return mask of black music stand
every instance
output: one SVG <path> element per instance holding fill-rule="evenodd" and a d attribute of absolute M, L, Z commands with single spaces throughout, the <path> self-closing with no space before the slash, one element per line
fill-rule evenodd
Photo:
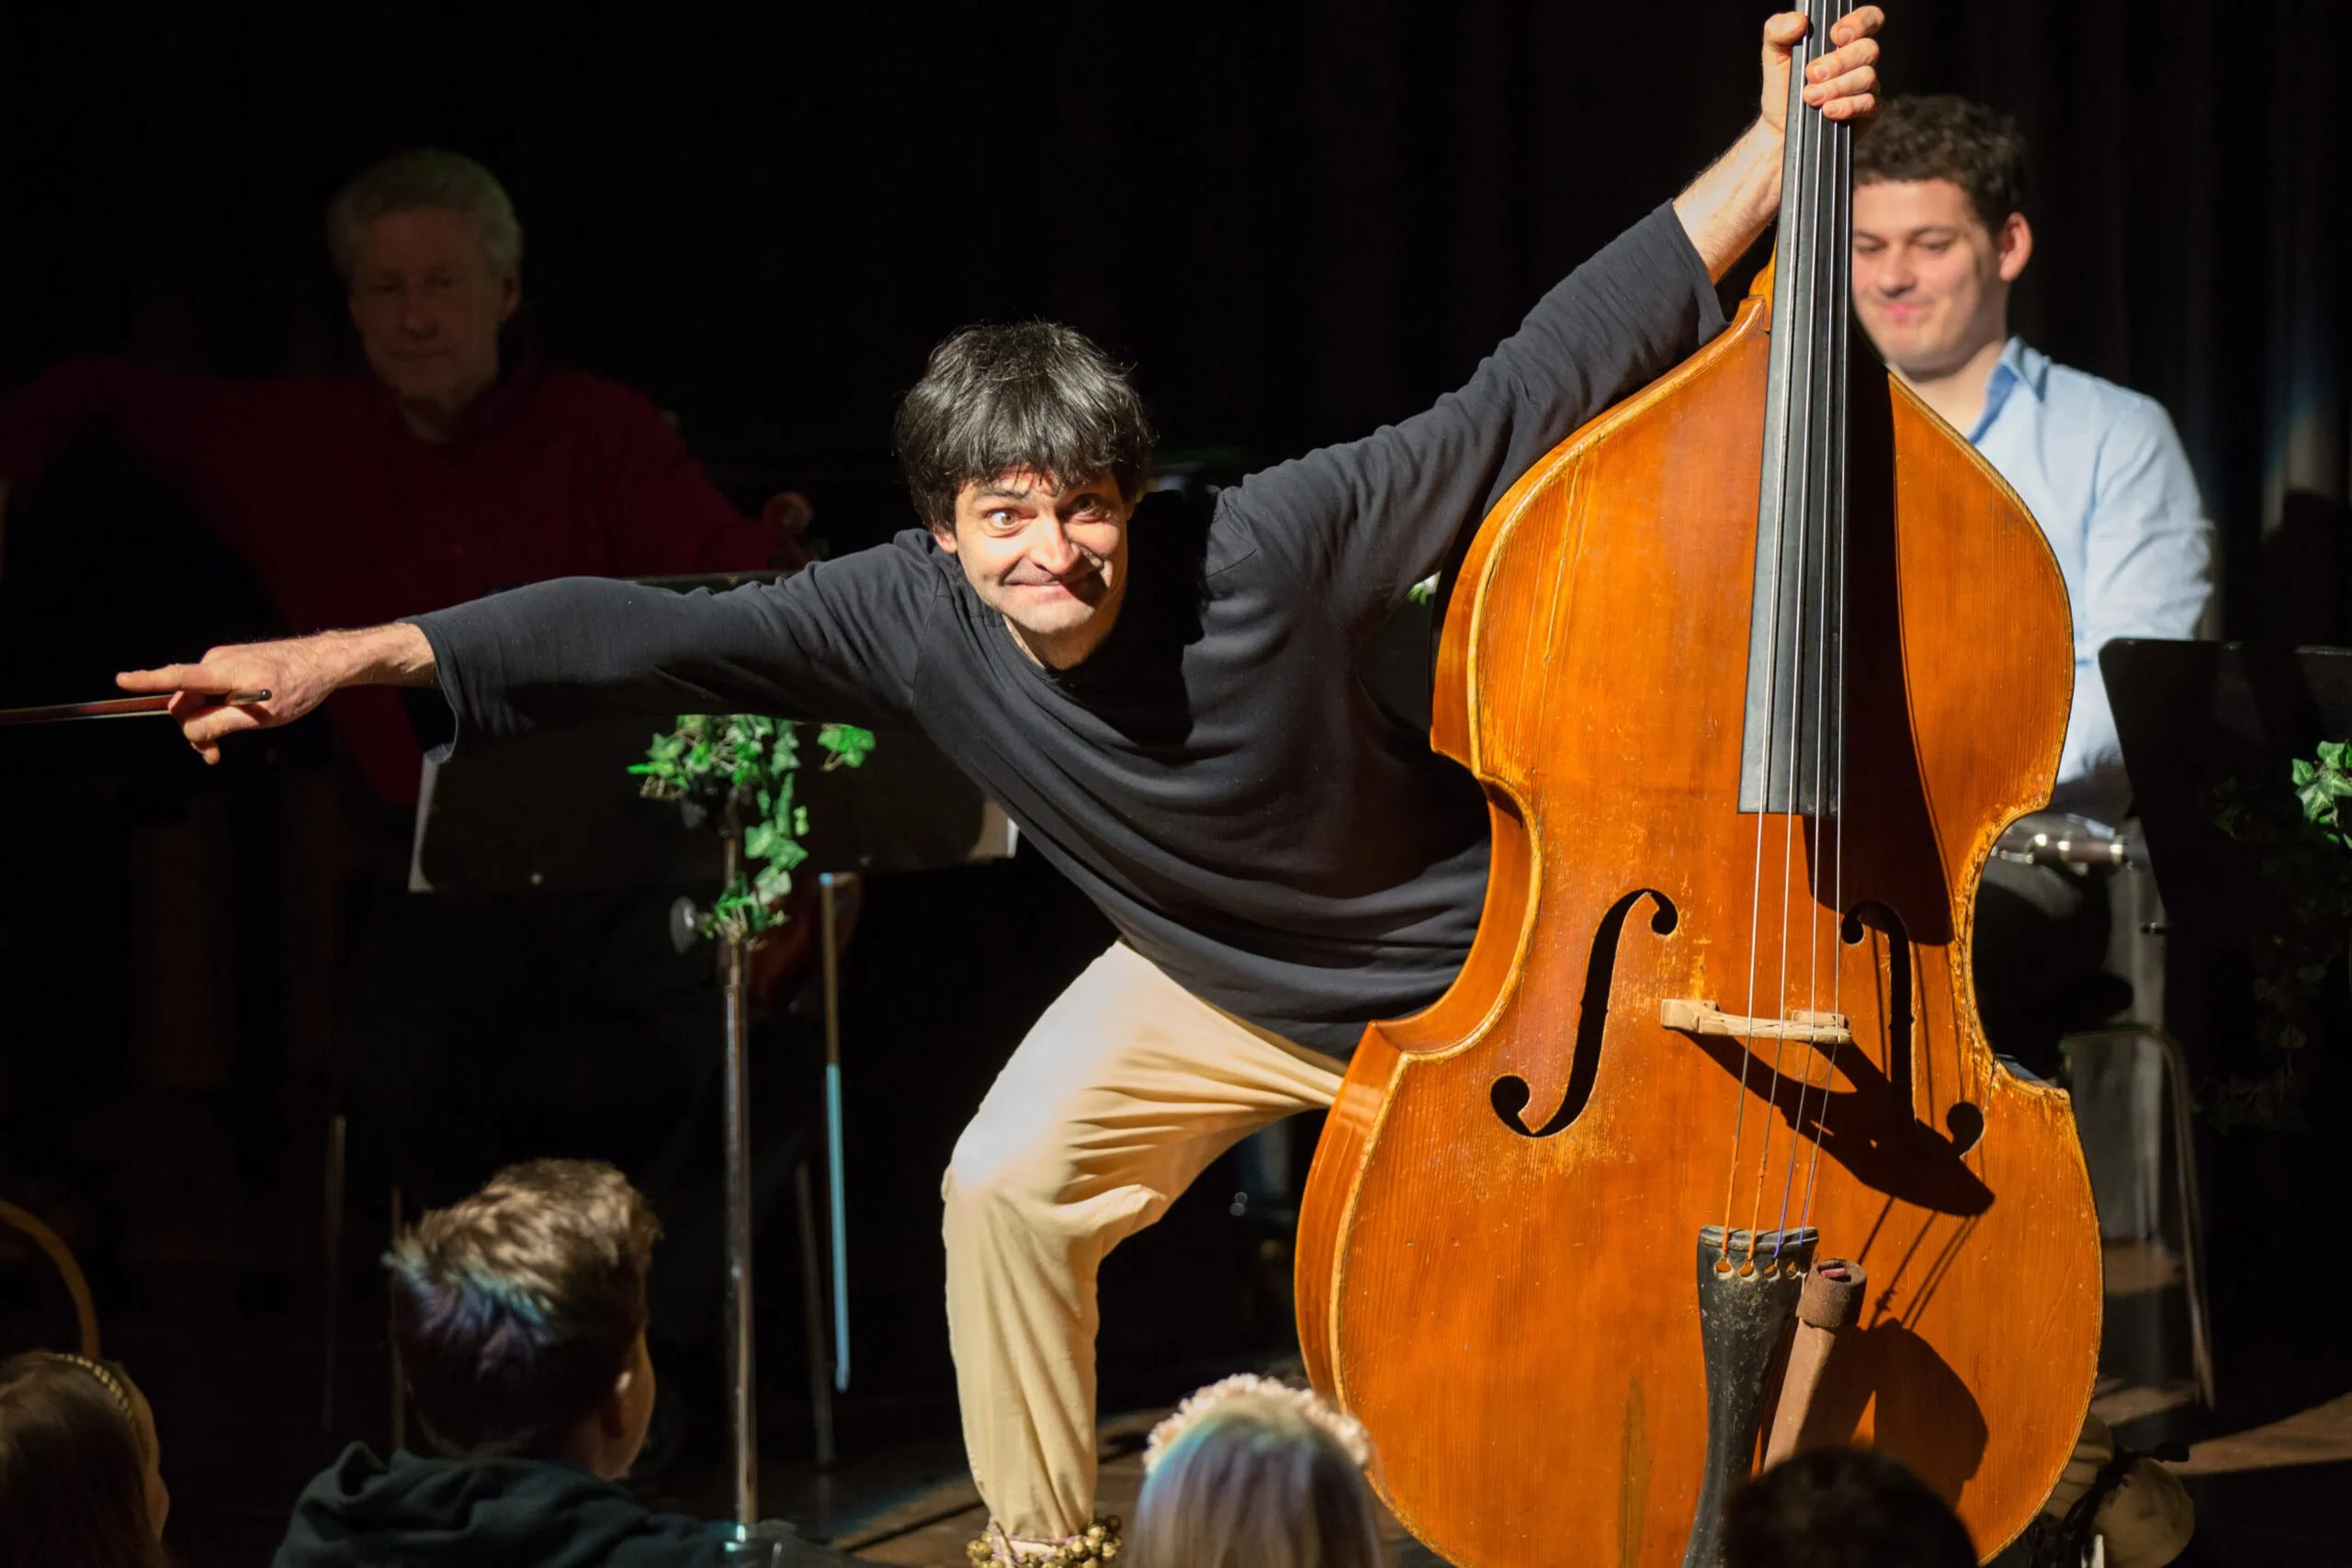
<path fill-rule="evenodd" d="M 687 882 L 732 883 L 740 862 L 741 837 L 722 824 L 690 825 L 679 803 L 645 799 L 629 770 L 673 714 L 536 731 L 458 761 L 424 763 L 410 866 L 412 893 L 473 894 L 670 888 Z M 808 812 L 808 859 L 795 873 L 819 878 L 826 1056 L 827 1136 L 834 1344 L 832 1390 L 846 1389 L 849 1363 L 835 887 L 844 875 L 943 868 L 1011 854 L 1018 839 L 1012 823 L 917 732 L 884 731 L 861 767 L 826 770 L 810 735 L 795 792 Z M 749 1125 L 747 951 L 730 941 L 720 956 L 726 1031 L 727 1333 L 738 1535 L 750 1545 L 760 1527 L 753 1371 Z M 820 1464 L 832 1461 L 830 1400 L 821 1367 L 811 1367 Z M 671 589 L 732 588 L 759 575 L 639 580 Z M 822 1327 L 811 1301 L 811 1337 L 821 1349 Z"/>
<path fill-rule="evenodd" d="M 2203 1075 L 2222 1075 L 2240 1064 L 2257 1016 L 2256 940 L 2278 928 L 2281 868 L 2264 866 L 2276 851 L 2230 836 L 2216 820 L 2216 791 L 2232 784 L 2236 801 L 2288 823 L 2300 816 L 2290 773 L 2293 760 L 2312 756 L 2320 741 L 2352 738 L 2352 649 L 2126 640 L 2107 644 L 2100 661 L 2167 915 L 2166 1021 Z M 2306 1248 L 2305 1237 L 2329 1233 L 2352 1171 L 2352 1148 L 2341 1134 L 2352 1089 L 2344 1057 L 2342 981 L 2331 979 L 2332 1008 L 2316 1021 L 2332 1034 L 2296 1054 L 2306 1126 L 2299 1136 L 2274 1131 L 2199 1135 L 2212 1212 L 2227 1217 L 2209 1246 L 2216 1343 L 2261 1343 L 2269 1354 L 2326 1355 L 2341 1343 L 2341 1300 L 2352 1285 L 2352 1265 L 2329 1247 Z M 2292 1259 L 2291 1289 L 2282 1289 L 2278 1259 Z"/>
<path fill-rule="evenodd" d="M 2320 741 L 2352 737 L 2352 649 L 2120 638 L 2105 645 L 2099 660 L 2153 867 L 2170 924 L 2199 938 L 2238 943 L 2256 925 L 2267 897 L 2253 852 L 2221 829 L 2214 818 L 2214 793 L 2229 782 L 2286 791 L 2292 760 L 2312 755 Z"/>

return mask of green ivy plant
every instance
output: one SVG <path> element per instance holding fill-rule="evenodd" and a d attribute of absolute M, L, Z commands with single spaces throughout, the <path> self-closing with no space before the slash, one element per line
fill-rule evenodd
<path fill-rule="evenodd" d="M 792 886 L 792 871 L 807 859 L 808 811 L 796 801 L 796 776 L 801 765 L 798 723 L 757 715 L 682 716 L 671 733 L 652 738 L 644 761 L 631 765 L 628 772 L 642 778 L 641 794 L 651 798 L 681 801 L 688 807 L 690 823 L 698 815 L 741 830 L 746 868 L 699 919 L 701 931 L 730 941 L 746 941 L 784 922 L 780 903 Z M 873 732 L 852 726 L 826 722 L 816 728 L 825 769 L 861 766 L 876 744 Z"/>
<path fill-rule="evenodd" d="M 2352 827 L 2341 814 L 2352 790 L 2352 741 L 2321 742 L 2315 757 L 2292 761 L 2293 804 L 2276 790 L 2249 791 L 2235 778 L 2222 784 L 2212 794 L 2213 820 L 2222 831 L 2254 851 L 2258 876 L 2270 896 L 2267 919 L 2250 934 L 2257 1043 L 2269 1056 L 2268 1071 L 2228 1076 L 2206 1086 L 2200 1096 L 2209 1117 L 2221 1130 L 2291 1128 L 2302 1125 L 2298 1101 L 2297 1062 L 2319 1026 L 2327 982 L 2352 933 Z"/>
<path fill-rule="evenodd" d="M 2323 838 L 2340 851 L 2352 852 L 2352 840 L 2339 816 L 2341 803 L 2352 794 L 2352 770 L 2347 770 L 2347 761 L 2352 761 L 2352 741 L 2319 743 L 2316 759 L 2296 759 L 2292 764 L 2292 780 L 2307 820 L 2319 829 Z"/>

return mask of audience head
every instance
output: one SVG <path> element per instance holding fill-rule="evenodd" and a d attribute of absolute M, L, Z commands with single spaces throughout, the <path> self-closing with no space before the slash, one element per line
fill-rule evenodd
<path fill-rule="evenodd" d="M 541 1160 L 503 1169 L 478 1192 L 446 1209 L 430 1212 L 396 1240 L 386 1260 L 391 1278 L 391 1334 L 424 1434 L 442 1452 L 470 1457 L 516 1455 L 565 1461 L 609 1480 L 626 1472 L 641 1448 L 653 1404 L 654 1376 L 645 1342 L 648 1274 L 659 1226 L 642 1196 L 611 1166 L 588 1161 Z"/>
<path fill-rule="evenodd" d="M 349 311 L 371 370 L 391 389 L 413 429 L 429 440 L 449 440 L 466 411 L 496 382 L 499 372 L 499 330 L 518 306 L 522 233 L 507 194 L 489 170 L 461 154 L 426 149 L 397 153 L 363 170 L 343 187 L 328 207 L 327 231 L 331 253 L 345 285 Z"/>
<path fill-rule="evenodd" d="M 0 1361 L 0 1568 L 162 1568 L 160 1540 L 170 1499 L 161 1478 L 153 1416 L 143 1395 L 119 1368 L 68 1355 L 34 1350 Z"/>
<path fill-rule="evenodd" d="M 1979 1559 L 1966 1529 L 1946 1502 L 1901 1462 L 1873 1450 L 1831 1448 L 1802 1451 L 1744 1484 L 1727 1506 L 1725 1568 L 1973 1568 Z"/>
<path fill-rule="evenodd" d="M 1855 141 L 1851 283 L 1857 312 L 1883 359 L 1910 379 L 1930 379 L 1957 371 L 1985 348 L 2007 341 L 2008 291 L 2031 257 L 2032 233 L 2024 214 L 2026 142 L 2014 121 L 1957 96 L 1890 98 Z"/>
<path fill-rule="evenodd" d="M 1372 1452 L 1363 1427 L 1313 1393 L 1262 1378 L 1240 1375 L 1211 1385 L 1190 1397 L 1151 1434 L 1145 1460 L 1148 1473 L 1129 1548 L 1137 1568 L 1374 1568 L 1384 1560 L 1366 1470 Z"/>

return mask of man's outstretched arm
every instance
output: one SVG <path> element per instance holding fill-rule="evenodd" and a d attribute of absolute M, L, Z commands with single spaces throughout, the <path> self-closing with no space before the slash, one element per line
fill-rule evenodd
<path fill-rule="evenodd" d="M 927 541 L 914 536 L 815 565 L 780 582 L 689 593 L 613 580 L 573 578 L 535 584 L 381 627 L 212 649 L 200 661 L 118 676 L 125 691 L 175 694 L 172 710 L 188 741 L 210 761 L 227 735 L 293 722 L 343 686 L 438 686 L 456 713 L 459 750 L 524 731 L 594 718 L 742 711 L 869 724 L 901 722 L 910 715 L 924 625 L 944 581 Z M 268 690 L 270 698 L 250 707 L 224 708 L 213 698 L 238 690 Z"/>
<path fill-rule="evenodd" d="M 427 687 L 435 683 L 435 657 L 422 630 L 411 623 L 400 622 L 363 630 L 336 631 L 279 641 L 214 648 L 198 661 L 119 674 L 117 684 L 129 693 L 174 693 L 171 712 L 187 740 L 209 762 L 219 761 L 220 740 L 237 732 L 288 724 L 311 711 L 340 687 L 358 685 Z M 256 690 L 271 694 L 264 703 L 236 707 L 218 705 L 217 699 L 227 693 Z"/>

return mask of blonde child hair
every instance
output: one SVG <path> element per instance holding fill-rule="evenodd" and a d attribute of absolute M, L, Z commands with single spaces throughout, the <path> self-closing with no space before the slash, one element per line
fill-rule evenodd
<path fill-rule="evenodd" d="M 1376 1568 L 1385 1561 L 1366 1470 L 1373 1455 L 1363 1427 L 1312 1393 L 1247 1374 L 1221 1381 L 1192 1395 L 1151 1434 L 1146 1451 L 1147 1476 L 1129 1549 L 1136 1568 Z"/>

